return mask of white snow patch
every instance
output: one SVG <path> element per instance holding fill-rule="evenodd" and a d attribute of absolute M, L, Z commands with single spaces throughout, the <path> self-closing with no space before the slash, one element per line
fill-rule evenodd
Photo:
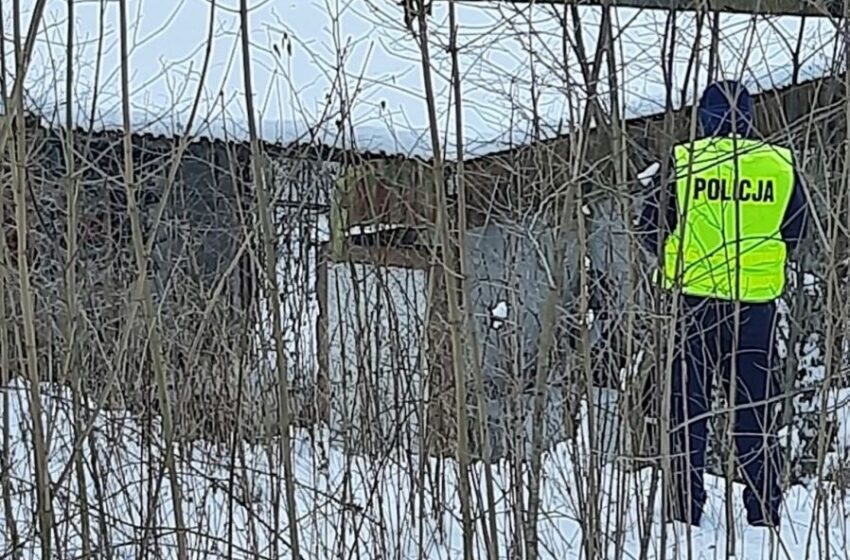
<path fill-rule="evenodd" d="M 507 301 L 499 301 L 491 310 L 491 315 L 490 326 L 495 330 L 501 329 L 505 321 L 508 317 L 508 311 L 509 309 Z"/>
<path fill-rule="evenodd" d="M 376 223 L 378 224 L 374 224 L 356 225 L 349 228 L 348 233 L 349 236 L 358 235 L 366 235 L 386 231 L 390 231 L 400 229 L 404 229 L 410 227 L 409 224 Z"/>
<path fill-rule="evenodd" d="M 508 305 L 506 301 L 499 301 L 491 310 L 491 314 L 493 318 L 502 320 L 507 319 L 508 313 Z"/>

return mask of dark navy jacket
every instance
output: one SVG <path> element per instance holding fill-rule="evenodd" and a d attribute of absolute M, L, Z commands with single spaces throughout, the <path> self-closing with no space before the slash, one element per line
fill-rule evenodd
<path fill-rule="evenodd" d="M 753 120 L 752 99 L 744 87 L 736 82 L 728 81 L 713 84 L 707 88 L 701 99 L 698 112 L 702 129 L 706 136 L 728 136 L 734 133 L 744 137 L 753 137 Z M 638 220 L 638 232 L 646 248 L 655 255 L 659 254 L 658 239 L 662 241 L 678 226 L 678 212 L 676 202 L 676 184 L 674 180 L 665 179 L 658 174 L 651 179 L 649 192 Z M 806 197 L 804 193 L 805 185 L 799 173 L 795 167 L 795 178 L 792 195 L 781 231 L 781 235 L 791 253 L 806 234 L 807 210 Z M 662 220 L 660 209 L 662 188 L 667 188 L 666 212 Z M 675 161 L 671 155 L 668 167 L 668 177 L 673 177 L 675 173 Z M 735 101 L 734 108 L 730 97 Z"/>

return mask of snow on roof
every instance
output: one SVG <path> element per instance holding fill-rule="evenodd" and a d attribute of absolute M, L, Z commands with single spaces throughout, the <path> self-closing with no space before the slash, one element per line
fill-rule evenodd
<path fill-rule="evenodd" d="M 402 5 L 386 0 L 251 0 L 250 17 L 255 104 L 262 138 L 271 141 L 313 140 L 340 147 L 424 156 L 432 155 L 420 59 L 414 38 L 404 27 Z M 509 5 L 492 2 L 458 6 L 463 92 L 465 156 L 475 156 L 532 140 L 532 74 L 543 137 L 563 132 L 583 97 L 581 73 L 570 45 L 565 60 L 559 7 L 551 5 Z M 149 0 L 129 0 L 132 122 L 134 128 L 162 134 L 181 133 L 187 124 L 209 44 L 211 61 L 202 86 L 193 134 L 247 139 L 237 0 L 182 0 L 172 3 Z M 75 3 L 74 90 L 72 94 L 78 126 L 109 129 L 121 125 L 118 5 L 111 2 Z M 724 77 L 741 77 L 755 92 L 788 84 L 801 18 L 722 15 L 719 72 Z M 626 116 L 643 116 L 663 109 L 664 89 L 662 68 L 667 12 L 618 9 L 615 16 L 619 50 L 617 78 Z M 28 105 L 54 123 L 64 121 L 67 14 L 65 3 L 48 3 L 26 84 Z M 449 29 L 446 3 L 433 4 L 431 53 L 441 139 L 452 159 L 456 154 L 450 81 L 451 58 L 446 50 Z M 807 18 L 803 35 L 800 78 L 818 77 L 835 67 L 836 27 L 830 20 Z M 675 84 L 684 84 L 697 30 L 695 14 L 678 15 L 673 76 Z M 592 50 L 600 25 L 599 8 L 580 8 L 583 42 Z M 698 90 L 705 86 L 709 35 L 703 32 Z M 7 53 L 11 53 L 11 2 L 3 3 Z M 35 0 L 22 0 L 25 31 Z M 337 122 L 343 102 L 350 112 L 350 120 L 341 128 Z M 687 100 L 694 98 L 693 73 L 688 77 Z"/>

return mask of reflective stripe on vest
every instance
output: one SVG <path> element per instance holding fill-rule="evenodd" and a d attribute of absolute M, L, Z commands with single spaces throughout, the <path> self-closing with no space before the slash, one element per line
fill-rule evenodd
<path fill-rule="evenodd" d="M 689 144 L 675 146 L 676 176 L 676 203 L 678 208 L 679 226 L 666 240 L 664 254 L 664 286 L 671 289 L 679 278 L 683 294 L 754 303 L 774 300 L 782 294 L 785 284 L 786 247 L 780 232 L 793 189 L 794 174 L 790 150 L 753 140 L 726 138 L 708 138 Z"/>

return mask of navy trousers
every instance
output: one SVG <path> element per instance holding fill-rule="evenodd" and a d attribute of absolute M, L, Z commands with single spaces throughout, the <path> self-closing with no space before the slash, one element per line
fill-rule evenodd
<path fill-rule="evenodd" d="M 738 344 L 734 346 L 734 303 L 703 298 L 683 297 L 682 321 L 675 335 L 679 354 L 675 356 L 672 371 L 670 446 L 672 457 L 672 495 L 669 504 L 674 519 L 695 525 L 700 524 L 706 497 L 703 480 L 705 470 L 708 416 L 711 410 L 711 389 L 716 373 L 720 374 L 723 388 L 728 400 L 733 360 L 735 365 L 736 390 L 734 397 L 734 441 L 737 461 L 745 480 L 744 500 L 749 524 L 759 526 L 778 526 L 782 499 L 780 486 L 781 458 L 777 435 L 779 382 L 773 360 L 774 333 L 776 310 L 775 303 L 741 305 Z"/>

